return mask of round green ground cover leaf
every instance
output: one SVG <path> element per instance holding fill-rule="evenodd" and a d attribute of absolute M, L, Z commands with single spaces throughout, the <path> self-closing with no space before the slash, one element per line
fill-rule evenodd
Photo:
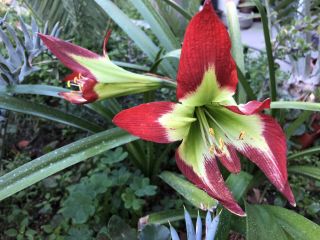
<path fill-rule="evenodd" d="M 23 165 L 8 173 L 0 177 L 0 200 L 7 198 L 17 192 L 26 188 L 39 181 L 64 169 L 68 167 L 104 152 L 132 141 L 136 140 L 137 138 L 118 128 L 114 128 L 93 135 L 70 144 L 44 155 Z"/>
<path fill-rule="evenodd" d="M 203 210 L 209 210 L 213 209 L 217 206 L 218 202 L 218 201 L 209 196 L 208 194 L 201 190 L 191 183 L 181 177 L 178 176 L 178 175 L 171 172 L 165 171 L 160 174 L 160 178 L 173 188 L 180 194 L 194 205 L 194 206 Z"/>

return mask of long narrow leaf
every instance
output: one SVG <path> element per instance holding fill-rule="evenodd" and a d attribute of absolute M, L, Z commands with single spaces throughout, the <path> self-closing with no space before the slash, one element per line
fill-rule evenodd
<path fill-rule="evenodd" d="M 160 174 L 160 178 L 173 188 L 180 194 L 189 201 L 195 206 L 204 210 L 210 210 L 216 207 L 218 203 L 216 200 L 211 197 L 205 192 L 201 190 L 195 186 L 191 183 L 174 173 L 166 171 Z"/>
<path fill-rule="evenodd" d="M 149 58 L 152 62 L 156 57 L 156 56 L 159 51 L 159 49 L 146 34 L 129 19 L 129 17 L 124 14 L 112 1 L 108 0 L 95 0 L 96 2 L 119 26 L 137 45 Z M 167 62 L 163 62 L 161 65 L 163 70 L 171 77 L 175 77 L 176 72 L 174 68 Z"/>
<path fill-rule="evenodd" d="M 148 224 L 165 224 L 169 222 L 173 222 L 178 221 L 184 219 L 184 210 L 180 209 L 176 209 L 178 210 L 169 210 L 153 213 L 150 214 L 143 217 L 139 219 L 139 229 L 144 228 L 142 227 Z M 196 210 L 189 209 L 188 211 L 190 215 L 192 218 L 196 218 L 198 214 Z"/>
<path fill-rule="evenodd" d="M 10 96 L 0 95 L 0 108 L 27 114 L 43 118 L 61 123 L 92 132 L 98 132 L 104 129 L 100 126 L 88 121 L 81 118 L 44 105 L 33 102 L 31 102 L 13 97 Z"/>
<path fill-rule="evenodd" d="M 249 83 L 242 72 L 237 65 L 238 78 L 247 96 L 248 100 L 253 100 L 257 99 L 257 98 L 252 89 Z"/>
<path fill-rule="evenodd" d="M 63 98 L 57 94 L 60 92 L 65 92 L 70 90 L 64 88 L 53 86 L 46 85 L 42 84 L 20 84 L 18 85 L 4 86 L 0 86 L 0 94 L 8 94 L 6 93 L 15 94 L 32 94 L 46 96 L 50 96 L 52 97 Z M 102 106 L 100 102 L 94 102 L 96 103 L 86 104 L 84 106 L 98 113 L 102 116 L 107 120 L 111 122 L 111 121 L 113 117 L 118 111 L 113 111 L 113 109 Z M 112 104 L 116 104 L 116 100 L 112 99 L 110 99 L 106 100 Z"/>
<path fill-rule="evenodd" d="M 149 0 L 130 0 L 131 2 L 140 13 L 146 21 L 150 24 L 152 32 L 156 35 L 161 44 L 166 50 L 167 51 L 171 51 L 180 47 L 179 41 L 177 39 L 174 35 L 166 21 L 163 18 L 158 12 Z"/>
<path fill-rule="evenodd" d="M 293 134 L 294 134 L 295 130 L 299 128 L 301 125 L 302 124 L 311 116 L 312 112 L 308 111 L 305 111 L 301 114 L 300 114 L 298 118 L 294 121 L 285 129 L 285 134 L 286 132 L 287 139 L 290 139 Z"/>
<path fill-rule="evenodd" d="M 172 0 L 162 0 L 165 2 L 170 6 L 173 8 L 188 20 L 191 20 L 192 16 L 190 13 L 185 10 L 175 2 Z"/>
<path fill-rule="evenodd" d="M 293 173 L 309 177 L 314 179 L 320 181 L 320 169 L 319 167 L 309 166 L 291 166 L 288 168 L 288 172 L 291 173 Z"/>
<path fill-rule="evenodd" d="M 39 181 L 64 169 L 91 157 L 102 153 L 108 150 L 136 140 L 137 138 L 117 128 L 115 128 L 93 135 L 78 141 L 65 146 L 40 157 L 25 164 L 6 174 L 0 178 L 0 200 L 7 198 L 15 193 L 24 189 Z"/>
<path fill-rule="evenodd" d="M 277 90 L 275 72 L 275 67 L 273 55 L 271 42 L 269 29 L 268 24 L 268 20 L 266 12 L 264 8 L 259 0 L 253 0 L 257 7 L 260 13 L 263 26 L 264 35 L 266 47 L 267 56 L 268 60 L 268 64 L 270 83 L 271 99 L 272 101 L 276 101 L 277 97 Z"/>
<path fill-rule="evenodd" d="M 285 101 L 277 101 L 275 102 L 271 102 L 271 109 L 296 109 L 314 111 L 320 111 L 320 103 L 304 102 Z"/>
<path fill-rule="evenodd" d="M 187 234 L 187 239 L 190 240 L 196 240 L 195 230 L 193 224 L 192 220 L 190 215 L 186 209 L 184 209 L 185 215 L 184 213 L 185 217 L 185 222 Z"/>
<path fill-rule="evenodd" d="M 292 154 L 288 156 L 288 160 L 295 159 L 305 156 L 316 154 L 320 153 L 320 146 L 315 147 L 311 148 L 310 148 L 306 150 L 296 153 Z"/>
<path fill-rule="evenodd" d="M 227 18 L 228 22 L 229 32 L 232 44 L 232 55 L 235 60 L 235 61 L 241 72 L 245 73 L 243 47 L 241 39 L 240 27 L 239 20 L 235 3 L 234 1 L 227 1 L 226 4 L 227 14 Z M 240 85 L 238 89 L 238 103 L 243 103 L 247 101 L 246 96 L 244 88 L 242 85 L 242 81 L 240 81 Z"/>

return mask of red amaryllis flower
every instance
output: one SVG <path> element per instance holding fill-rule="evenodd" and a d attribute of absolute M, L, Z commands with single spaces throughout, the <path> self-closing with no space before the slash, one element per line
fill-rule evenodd
<path fill-rule="evenodd" d="M 227 32 L 224 26 L 217 16 L 210 2 L 207 0 L 202 11 L 193 17 L 187 28 L 183 44 L 177 79 L 177 96 L 179 103 L 165 102 L 156 102 L 144 104 L 125 110 L 116 115 L 113 121 L 116 125 L 143 139 L 160 143 L 166 143 L 183 140 L 176 152 L 176 161 L 180 169 L 187 178 L 223 204 L 230 211 L 241 216 L 246 215 L 233 197 L 226 185 L 217 165 L 217 159 L 232 173 L 238 173 L 241 168 L 237 150 L 257 165 L 284 196 L 295 206 L 295 201 L 287 179 L 286 156 L 286 142 L 284 133 L 276 121 L 269 116 L 259 113 L 264 109 L 270 107 L 270 99 L 263 102 L 253 101 L 243 105 L 237 105 L 232 97 L 238 83 L 236 67 L 230 53 L 231 43 Z"/>
<path fill-rule="evenodd" d="M 67 76 L 65 79 L 69 85 L 73 85 L 78 87 L 77 91 L 62 92 L 59 94 L 72 103 L 79 104 L 87 103 L 110 97 L 114 97 L 144 92 L 156 89 L 167 82 L 155 76 L 137 74 L 128 71 L 112 63 L 105 51 L 105 47 L 111 32 L 109 32 L 106 37 L 104 43 L 104 55 L 102 56 L 83 48 L 48 35 L 39 34 L 42 40 L 53 54 L 67 67 L 71 69 L 73 73 Z"/>

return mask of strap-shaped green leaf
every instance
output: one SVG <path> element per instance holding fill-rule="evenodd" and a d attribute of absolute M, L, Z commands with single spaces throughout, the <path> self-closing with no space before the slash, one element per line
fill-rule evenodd
<path fill-rule="evenodd" d="M 272 214 L 260 205 L 252 205 L 246 204 L 247 222 L 247 230 L 246 239 L 251 240 L 257 240 L 255 239 L 264 240 L 274 239 L 281 240 L 288 240 L 287 236 Z"/>
<path fill-rule="evenodd" d="M 182 209 L 178 209 L 174 210 L 169 210 L 153 213 L 150 214 L 143 217 L 139 219 L 139 229 L 148 224 L 165 224 L 169 222 L 173 222 L 181 220 L 185 219 L 184 218 L 184 210 Z M 192 218 L 196 218 L 198 215 L 198 211 L 196 210 L 190 209 L 192 210 L 188 210 L 188 211 Z"/>
<path fill-rule="evenodd" d="M 158 13 L 154 5 L 148 0 L 130 0 L 131 2 L 147 22 L 150 24 L 152 32 L 156 35 L 161 44 L 166 50 L 167 51 L 171 51 L 180 47 L 180 44 L 178 40 L 174 35 L 169 26 L 162 16 Z"/>
<path fill-rule="evenodd" d="M 69 89 L 53 86 L 41 84 L 20 84 L 18 85 L 4 86 L 0 86 L 0 94 L 32 94 L 46 96 L 50 96 L 52 97 L 63 98 L 57 94 L 60 92 L 65 92 L 70 91 Z M 112 119 L 114 115 L 119 112 L 121 108 L 120 106 L 115 99 L 107 99 L 108 103 L 109 103 L 107 108 L 102 105 L 101 102 L 96 102 L 89 104 L 85 104 L 84 106 L 98 113 L 102 116 L 107 120 L 111 122 Z M 119 105 L 118 109 L 111 108 L 112 106 L 116 106 Z"/>
<path fill-rule="evenodd" d="M 258 239 L 265 240 L 273 239 L 282 240 L 292 239 L 299 240 L 315 240 L 319 239 L 320 233 L 320 228 L 317 224 L 298 214 L 293 211 L 280 207 L 268 205 L 252 205 L 246 204 L 247 220 L 247 234 L 246 239 L 250 240 L 254 240 Z"/>
<path fill-rule="evenodd" d="M 310 148 L 306 150 L 292 154 L 288 156 L 288 160 L 292 159 L 296 159 L 304 156 L 311 155 L 315 154 L 320 153 L 320 146 L 318 146 L 316 147 Z"/>
<path fill-rule="evenodd" d="M 288 172 L 291 173 L 293 173 L 309 177 L 314 179 L 320 181 L 320 169 L 319 167 L 309 166 L 291 166 L 288 168 Z"/>
<path fill-rule="evenodd" d="M 209 196 L 207 193 L 198 188 L 194 185 L 176 174 L 171 172 L 165 171 L 160 174 L 160 178 L 164 181 L 174 189 L 196 207 L 205 210 L 209 209 L 208 210 L 212 209 L 216 207 L 218 203 L 218 201 Z"/>
<path fill-rule="evenodd" d="M 165 2 L 170 6 L 176 10 L 178 12 L 184 17 L 186 18 L 184 19 L 191 20 L 192 16 L 192 14 L 191 14 L 175 2 L 176 1 L 170 0 L 162 0 Z"/>
<path fill-rule="evenodd" d="M 137 138 L 117 128 L 115 128 L 99 133 L 93 135 L 60 148 L 31 161 L 0 177 L 0 200 L 7 198 L 15 193 L 24 189 L 39 181 L 64 169 L 92 157 L 102 153 L 108 150 L 136 140 Z"/>
<path fill-rule="evenodd" d="M 226 12 L 227 18 L 230 37 L 232 44 L 232 55 L 238 67 L 242 73 L 245 73 L 245 67 L 244 60 L 243 47 L 241 39 L 240 27 L 239 20 L 237 12 L 236 5 L 233 1 L 227 1 L 226 4 L 227 14 Z M 245 103 L 247 99 L 246 100 L 246 96 L 242 81 L 240 81 L 240 84 L 238 90 L 238 103 Z"/>
<path fill-rule="evenodd" d="M 95 0 L 96 3 L 112 18 L 114 22 L 118 24 L 121 29 L 126 33 L 149 58 L 152 62 L 156 57 L 159 49 L 149 37 L 138 27 L 130 20 L 128 16 L 111 1 L 109 0 Z M 170 77 L 174 77 L 176 73 L 174 68 L 167 62 L 163 62 L 161 65 L 161 69 L 163 69 L 166 73 L 170 75 Z"/>
<path fill-rule="evenodd" d="M 31 102 L 13 97 L 10 96 L 0 95 L 0 108 L 27 114 L 47 119 L 68 125 L 89 131 L 94 132 L 98 132 L 104 129 L 100 126 L 95 124 L 81 118 L 44 105 L 33 102 Z"/>
<path fill-rule="evenodd" d="M 296 129 L 298 129 L 305 121 L 309 119 L 312 113 L 313 112 L 307 111 L 303 111 L 296 120 L 291 123 L 290 124 L 285 130 L 286 135 L 289 140 L 294 133 L 295 133 Z"/>
<path fill-rule="evenodd" d="M 267 56 L 268 60 L 268 64 L 270 83 L 271 99 L 272 101 L 276 101 L 277 95 L 277 89 L 275 73 L 275 67 L 273 54 L 272 50 L 272 46 L 271 42 L 269 29 L 268 24 L 268 20 L 267 15 L 265 9 L 259 0 L 253 0 L 253 1 L 256 5 L 260 13 L 263 27 Z"/>

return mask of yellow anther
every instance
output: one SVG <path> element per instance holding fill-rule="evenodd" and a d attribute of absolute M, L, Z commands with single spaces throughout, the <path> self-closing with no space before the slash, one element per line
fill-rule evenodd
<path fill-rule="evenodd" d="M 71 86 L 70 81 L 67 81 L 67 87 L 70 88 Z"/>
<path fill-rule="evenodd" d="M 209 133 L 212 137 L 213 135 L 214 137 L 215 133 L 213 128 L 209 128 Z"/>
<path fill-rule="evenodd" d="M 211 145 L 209 149 L 210 154 L 215 154 L 215 146 L 213 145 Z"/>
<path fill-rule="evenodd" d="M 219 147 L 221 151 L 223 151 L 225 144 L 222 138 L 219 138 Z"/>
<path fill-rule="evenodd" d="M 241 131 L 239 135 L 239 140 L 243 140 L 245 136 L 246 132 L 245 131 Z"/>
<path fill-rule="evenodd" d="M 78 78 L 79 77 L 74 77 L 73 81 L 76 85 L 77 84 Z"/>

